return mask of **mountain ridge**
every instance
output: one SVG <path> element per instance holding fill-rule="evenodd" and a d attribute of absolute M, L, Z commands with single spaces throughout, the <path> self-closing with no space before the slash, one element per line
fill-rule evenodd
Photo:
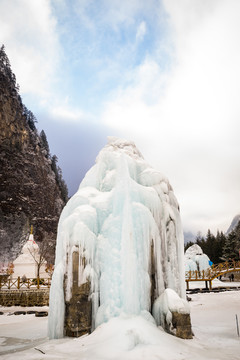
<path fill-rule="evenodd" d="M 40 243 L 47 242 L 55 243 L 58 220 L 63 207 L 67 200 L 67 187 L 56 164 L 56 157 L 50 155 L 45 133 L 39 134 L 35 126 L 36 120 L 34 116 L 22 102 L 15 76 L 12 71 L 3 45 L 0 50 L 0 242 L 1 246 L 0 257 L 0 262 L 12 261 L 19 253 L 23 244 L 27 239 L 30 229 L 33 224 L 35 240 Z"/>

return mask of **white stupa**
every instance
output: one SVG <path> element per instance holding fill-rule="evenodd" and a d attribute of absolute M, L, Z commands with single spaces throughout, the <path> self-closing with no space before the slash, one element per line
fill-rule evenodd
<path fill-rule="evenodd" d="M 23 247 L 20 255 L 13 261 L 14 267 L 13 279 L 20 276 L 21 278 L 24 276 L 27 278 L 36 278 L 37 276 L 37 264 L 39 261 L 40 256 L 39 251 L 39 247 L 35 241 L 34 239 L 32 226 L 28 241 L 25 243 Z M 45 278 L 49 277 L 45 270 L 46 265 L 46 261 L 44 260 L 40 268 L 40 271 L 39 276 L 43 278 Z"/>

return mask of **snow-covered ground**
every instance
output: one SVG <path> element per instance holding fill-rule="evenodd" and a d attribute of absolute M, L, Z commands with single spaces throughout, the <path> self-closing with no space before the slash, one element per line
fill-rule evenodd
<path fill-rule="evenodd" d="M 225 281 L 220 281 L 219 279 L 215 278 L 212 282 L 212 289 L 223 288 L 227 288 L 225 289 L 232 288 L 240 288 L 240 282 L 232 282 L 224 280 Z M 204 289 L 206 286 L 205 281 L 190 281 L 189 284 L 189 290 L 194 289 Z M 208 288 L 209 286 L 209 281 L 208 284 Z"/>
<path fill-rule="evenodd" d="M 47 317 L 38 318 L 33 315 L 6 315 L 20 309 L 16 307 L 0 308 L 5 314 L 0 316 L 0 354 L 2 359 L 39 359 L 61 359 L 108 360 L 112 359 L 117 360 L 158 360 L 200 360 L 204 359 L 219 360 L 239 360 L 240 339 L 237 335 L 236 313 L 240 321 L 240 291 L 227 291 L 218 293 L 201 293 L 190 295 L 192 301 L 190 301 L 192 326 L 195 337 L 191 340 L 182 340 L 166 333 L 149 321 L 141 317 L 128 317 L 114 318 L 98 327 L 91 335 L 73 339 L 67 338 L 56 340 L 47 340 Z M 226 286 L 240 286 L 240 283 L 222 283 Z M 35 308 L 35 310 L 44 310 L 47 308 Z"/>

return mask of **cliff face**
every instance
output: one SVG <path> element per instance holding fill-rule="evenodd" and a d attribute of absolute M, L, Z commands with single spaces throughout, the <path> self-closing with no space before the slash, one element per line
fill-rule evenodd
<path fill-rule="evenodd" d="M 232 232 L 232 231 L 236 229 L 237 226 L 240 221 L 240 214 L 237 214 L 233 219 L 231 223 L 231 224 L 226 232 L 226 236 L 227 235 Z"/>
<path fill-rule="evenodd" d="M 15 258 L 20 251 L 23 243 L 27 240 L 27 236 L 30 228 L 30 224 L 33 224 L 35 238 L 38 243 L 49 241 L 53 242 L 56 237 L 57 225 L 60 213 L 66 201 L 66 191 L 64 195 L 56 171 L 56 164 L 49 154 L 46 144 L 38 133 L 34 123 L 35 119 L 33 115 L 22 103 L 15 81 L 15 77 L 12 73 L 6 56 L 3 47 L 0 51 L 0 261 L 9 261 Z"/>

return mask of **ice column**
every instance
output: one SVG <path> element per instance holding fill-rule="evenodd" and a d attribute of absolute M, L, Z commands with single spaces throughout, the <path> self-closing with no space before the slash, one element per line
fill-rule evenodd
<path fill-rule="evenodd" d="M 145 161 L 133 142 L 115 138 L 109 138 L 109 142 L 101 151 L 96 159 L 96 163 L 85 176 L 76 194 L 69 200 L 62 213 L 59 221 L 56 252 L 56 261 L 50 296 L 49 333 L 50 338 L 58 338 L 72 331 L 75 337 L 81 332 L 81 306 L 92 310 L 91 323 L 91 329 L 113 317 L 123 314 L 139 314 L 152 311 L 153 302 L 168 288 L 174 290 L 181 298 L 185 299 L 183 247 L 183 237 L 178 204 L 170 184 L 166 177 L 154 169 Z M 70 311 L 79 319 L 75 324 L 68 319 Z M 81 304 L 83 300 L 73 301 L 78 296 L 86 302 Z M 66 324 L 70 324 L 70 329 L 66 330 Z M 91 303 L 89 308 L 87 302 Z"/>

